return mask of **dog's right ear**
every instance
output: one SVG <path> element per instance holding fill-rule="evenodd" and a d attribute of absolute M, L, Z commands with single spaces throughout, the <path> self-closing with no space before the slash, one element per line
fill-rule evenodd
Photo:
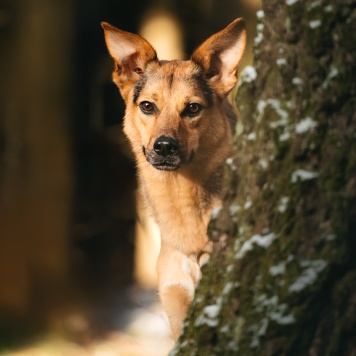
<path fill-rule="evenodd" d="M 237 81 L 236 73 L 238 65 L 245 49 L 246 39 L 246 28 L 245 21 L 241 18 L 234 21 L 224 29 L 207 39 L 192 55 L 192 60 L 202 68 L 212 87 L 219 95 L 224 96 L 230 91 L 232 90 Z"/>
<path fill-rule="evenodd" d="M 121 30 L 103 21 L 101 25 L 104 30 L 106 44 L 110 54 L 113 58 L 115 62 L 115 69 L 113 75 L 113 79 L 114 81 L 120 89 L 121 93 L 125 96 L 126 90 L 130 88 L 135 82 L 139 80 L 145 69 L 148 62 L 157 59 L 157 54 L 150 44 L 140 36 L 127 32 Z"/>

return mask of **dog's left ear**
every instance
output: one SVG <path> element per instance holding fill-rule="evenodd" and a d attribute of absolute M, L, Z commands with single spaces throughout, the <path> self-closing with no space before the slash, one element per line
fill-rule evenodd
<path fill-rule="evenodd" d="M 140 79 L 146 68 L 147 63 L 153 60 L 157 60 L 156 52 L 150 44 L 140 36 L 121 30 L 103 21 L 101 25 L 104 30 L 105 40 L 110 54 L 115 62 L 115 69 L 113 75 L 113 79 L 119 88 L 124 98 L 128 90 Z"/>
<path fill-rule="evenodd" d="M 192 61 L 201 66 L 211 85 L 219 96 L 224 96 L 231 90 L 232 90 L 237 80 L 237 68 L 245 48 L 246 40 L 246 27 L 244 19 L 240 18 L 235 20 L 227 27 L 209 38 L 201 45 L 198 48 L 191 57 Z"/>

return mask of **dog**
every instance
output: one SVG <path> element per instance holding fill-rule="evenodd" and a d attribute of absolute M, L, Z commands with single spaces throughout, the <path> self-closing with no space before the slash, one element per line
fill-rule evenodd
<path fill-rule="evenodd" d="M 232 150 L 232 126 L 226 111 L 227 96 L 237 82 L 237 68 L 245 48 L 246 36 L 246 27 L 243 18 L 238 18 L 224 29 L 210 37 L 197 48 L 189 60 L 159 60 L 153 47 L 144 39 L 138 35 L 123 31 L 105 22 L 102 25 L 108 50 L 114 61 L 113 81 L 117 85 L 126 105 L 124 120 L 124 132 L 130 142 L 137 164 L 140 189 L 146 205 L 159 227 L 161 238 L 161 248 L 157 263 L 158 290 L 161 301 L 169 319 L 173 340 L 178 339 L 188 309 L 193 299 L 196 286 L 201 277 L 200 264 L 204 254 L 211 251 L 211 243 L 207 236 L 207 228 L 213 209 L 221 204 L 221 195 L 223 167 Z"/>

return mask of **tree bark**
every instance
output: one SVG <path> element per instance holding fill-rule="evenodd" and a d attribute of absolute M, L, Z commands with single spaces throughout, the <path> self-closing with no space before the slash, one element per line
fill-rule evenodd
<path fill-rule="evenodd" d="M 42 312 L 45 306 L 49 294 L 54 300 L 68 274 L 69 266 L 69 244 L 71 188 L 71 163 L 69 155 L 70 148 L 68 136 L 70 109 L 69 94 L 70 90 L 70 59 L 71 33 L 68 21 L 72 12 L 71 1 L 58 1 L 33 0 L 22 2 L 7 1 L 3 4 L 2 15 L 0 45 L 1 50 L 0 91 L 3 95 L 0 101 L 0 278 L 2 286 L 0 292 L 0 344 L 10 329 L 8 319 L 22 318 L 32 312 L 35 304 Z"/>
<path fill-rule="evenodd" d="M 356 208 L 355 81 L 351 78 L 356 71 L 355 44 L 356 9 L 353 0 L 330 1 L 322 0 L 265 0 L 263 10 L 257 13 L 259 20 L 255 42 L 255 68 L 250 67 L 244 71 L 236 99 L 240 114 L 234 140 L 234 155 L 226 164 L 223 207 L 210 225 L 209 232 L 212 239 L 217 242 L 213 257 L 203 268 L 203 277 L 199 285 L 181 336 L 170 355 L 356 355 L 356 245 Z"/>

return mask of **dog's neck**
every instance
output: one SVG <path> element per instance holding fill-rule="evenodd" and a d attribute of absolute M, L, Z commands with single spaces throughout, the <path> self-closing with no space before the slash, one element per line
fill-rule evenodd
<path fill-rule="evenodd" d="M 140 169 L 139 175 L 142 194 L 148 208 L 158 225 L 161 233 L 162 244 L 166 244 L 176 248 L 186 255 L 198 253 L 203 249 L 207 242 L 206 232 L 212 210 L 220 203 L 220 199 L 221 179 L 223 171 L 223 166 L 216 167 L 216 169 L 208 174 L 204 174 L 204 169 L 200 166 L 200 174 L 190 171 L 188 166 L 172 172 L 164 171 L 160 171 L 151 166 L 147 166 L 147 161 L 144 165 L 144 169 Z M 149 187 L 145 186 L 147 181 L 151 182 Z M 146 179 L 147 174 L 150 179 Z M 153 204 L 158 201 L 161 203 Z"/>

